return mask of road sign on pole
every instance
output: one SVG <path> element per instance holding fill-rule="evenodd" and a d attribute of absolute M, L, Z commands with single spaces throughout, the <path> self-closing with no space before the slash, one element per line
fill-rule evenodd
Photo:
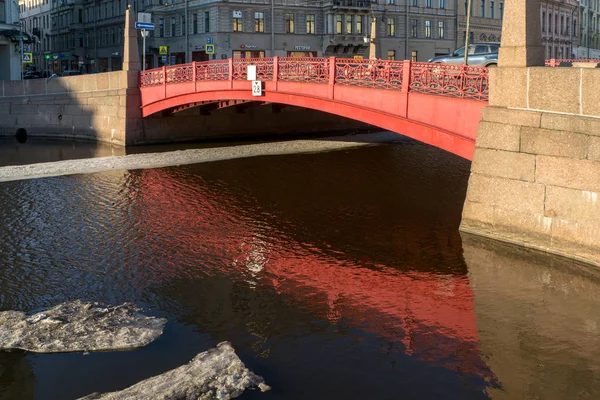
<path fill-rule="evenodd" d="M 32 63 L 32 53 L 30 52 L 24 52 L 23 55 L 23 63 Z"/>
<path fill-rule="evenodd" d="M 214 44 L 206 44 L 205 49 L 206 54 L 215 54 L 215 48 Z"/>
<path fill-rule="evenodd" d="M 209 44 L 214 44 L 213 37 L 207 37 L 207 39 L 206 43 Z"/>
<path fill-rule="evenodd" d="M 155 29 L 155 25 L 153 23 L 147 22 L 135 22 L 135 28 L 138 29 L 154 30 Z"/>

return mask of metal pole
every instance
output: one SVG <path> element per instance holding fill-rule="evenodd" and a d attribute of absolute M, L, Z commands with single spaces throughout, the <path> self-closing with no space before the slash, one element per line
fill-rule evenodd
<path fill-rule="evenodd" d="M 100 72 L 98 70 L 97 46 L 98 41 L 96 28 L 97 24 L 97 0 L 94 0 L 94 6 L 93 10 L 94 14 L 94 67 L 92 71 L 96 70 L 96 72 Z"/>
<path fill-rule="evenodd" d="M 409 3 L 407 0 L 405 3 L 405 10 L 406 14 L 405 19 L 405 50 L 404 59 L 407 60 L 408 58 L 408 50 L 409 38 L 408 40 L 409 34 Z"/>
<path fill-rule="evenodd" d="M 591 58 L 590 57 L 590 34 L 591 30 L 590 23 L 590 16 L 589 7 L 586 11 L 587 15 L 587 30 L 586 37 L 587 55 L 587 59 Z"/>
<path fill-rule="evenodd" d="M 465 42 L 464 59 L 464 64 L 468 66 L 468 57 L 469 37 L 471 13 L 472 0 L 468 0 L 467 11 L 466 32 Z"/>
<path fill-rule="evenodd" d="M 271 56 L 274 57 L 275 55 L 275 45 L 274 41 L 275 39 L 275 34 L 274 30 L 275 26 L 274 17 L 274 0 L 271 0 Z"/>
<path fill-rule="evenodd" d="M 24 46 L 23 41 L 23 35 L 22 22 L 20 18 L 19 17 L 20 33 L 20 55 L 21 61 L 20 59 L 21 71 L 21 78 L 19 79 L 23 80 L 23 74 L 24 70 L 23 65 L 23 55 L 24 51 L 23 46 Z"/>
<path fill-rule="evenodd" d="M 568 27 L 570 34 L 570 53 L 568 58 L 572 58 L 574 57 L 573 52 L 573 36 L 574 18 L 574 14 L 577 9 L 577 7 L 574 7 L 571 14 L 571 21 L 570 19 L 571 26 L 568 26 Z"/>
<path fill-rule="evenodd" d="M 145 71 L 145 67 L 146 61 L 145 62 L 146 53 L 146 49 L 145 45 L 146 39 L 146 29 L 142 29 L 141 32 L 143 40 L 143 51 L 142 66 L 142 70 Z M 187 2 L 186 3 L 187 5 Z"/>
<path fill-rule="evenodd" d="M 185 62 L 191 62 L 190 52 L 189 39 L 189 28 L 188 7 L 188 0 L 185 0 L 185 31 L 186 51 L 186 58 Z"/>

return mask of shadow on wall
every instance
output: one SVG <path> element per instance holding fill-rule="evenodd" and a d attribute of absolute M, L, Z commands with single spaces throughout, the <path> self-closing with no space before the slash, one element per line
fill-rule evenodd
<path fill-rule="evenodd" d="M 53 138 L 66 138 L 99 141 L 119 145 L 125 145 L 127 123 L 126 112 L 128 103 L 139 99 L 139 94 L 131 93 L 126 96 L 128 86 L 137 86 L 137 73 L 129 73 L 125 70 L 107 73 L 56 78 L 24 80 L 10 82 L 6 81 L 0 82 L 0 136 L 16 136 L 22 141 L 31 136 Z M 129 129 L 135 129 L 140 119 L 131 118 Z"/>
<path fill-rule="evenodd" d="M 498 378 L 502 389 L 492 388 L 489 394 L 493 399 L 518 399 L 525 398 L 558 399 L 591 398 L 600 391 L 600 316 L 597 305 L 600 300 L 600 271 L 595 267 L 579 264 L 574 261 L 464 233 L 460 233 L 463 239 L 464 256 L 468 267 L 471 287 L 474 295 L 477 326 L 481 350 L 487 357 L 487 363 Z"/>

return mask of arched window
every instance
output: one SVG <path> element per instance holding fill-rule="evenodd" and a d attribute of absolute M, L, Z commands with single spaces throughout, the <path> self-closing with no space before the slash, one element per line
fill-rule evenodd
<path fill-rule="evenodd" d="M 486 37 L 485 33 L 482 33 L 480 36 L 480 40 L 482 41 L 486 41 L 487 39 L 487 35 Z"/>

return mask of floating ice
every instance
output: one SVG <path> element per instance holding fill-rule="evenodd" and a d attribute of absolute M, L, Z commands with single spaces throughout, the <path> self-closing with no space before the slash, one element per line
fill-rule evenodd
<path fill-rule="evenodd" d="M 248 370 L 228 342 L 222 342 L 215 348 L 199 354 L 187 364 L 158 376 L 147 379 L 119 392 L 99 393 L 93 393 L 79 400 L 115 400 L 120 399 L 137 400 L 160 399 L 200 399 L 204 400 L 213 399 L 230 399 L 238 397 L 248 388 L 257 387 L 262 391 L 270 390 L 269 386 L 265 384 L 263 378 Z"/>
<path fill-rule="evenodd" d="M 51 309 L 28 316 L 24 312 L 10 311 L 0 312 L 0 349 L 20 349 L 40 353 L 101 351 L 142 347 L 150 343 L 162 334 L 166 319 L 145 316 L 139 313 L 140 309 L 129 302 L 119 306 L 107 306 L 96 303 L 85 303 L 78 300 L 59 305 Z"/>

